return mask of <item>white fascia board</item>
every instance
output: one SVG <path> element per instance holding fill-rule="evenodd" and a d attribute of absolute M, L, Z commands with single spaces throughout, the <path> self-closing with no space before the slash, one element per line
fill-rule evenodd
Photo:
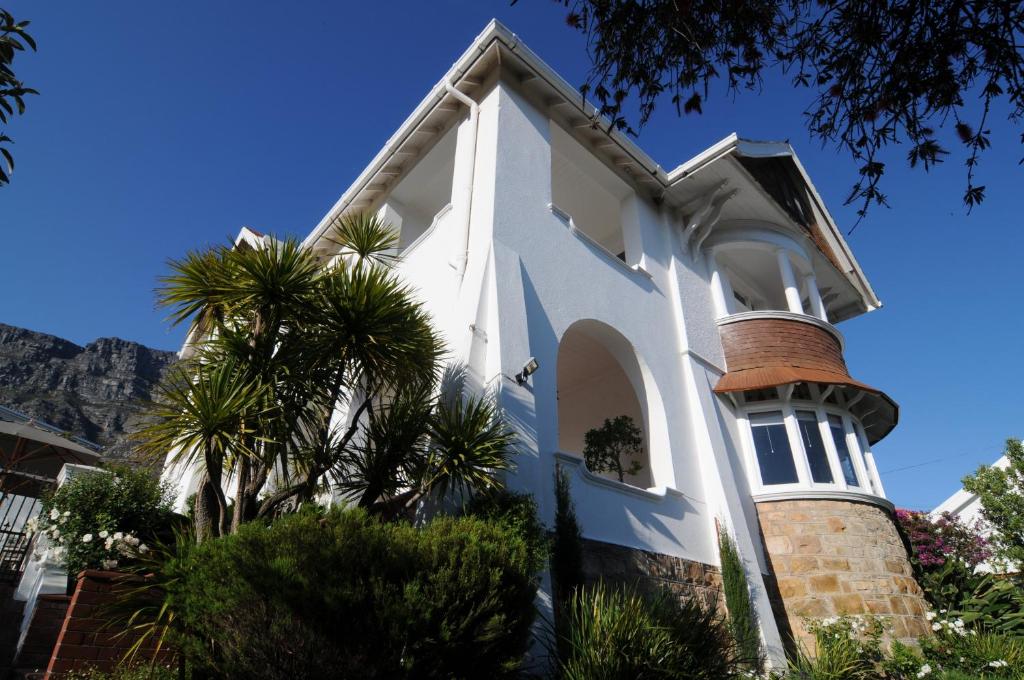
<path fill-rule="evenodd" d="M 936 517 L 945 512 L 957 514 L 973 502 L 978 501 L 978 496 L 961 488 L 934 508 L 928 515 Z M 1009 461 L 1005 455 L 990 466 L 995 468 L 1006 469 L 1009 465 Z"/>
<path fill-rule="evenodd" d="M 445 82 L 456 84 L 486 50 L 499 34 L 509 32 L 498 22 L 493 19 L 437 84 L 431 90 L 391 137 L 366 168 L 342 195 L 303 242 L 303 246 L 312 247 L 333 221 L 369 183 L 402 143 L 413 133 L 423 121 L 447 95 Z"/>
<path fill-rule="evenodd" d="M 312 246 L 328 228 L 330 224 L 365 188 L 396 151 L 446 97 L 445 83 L 457 84 L 494 42 L 499 42 L 537 76 L 588 119 L 595 120 L 598 126 L 617 146 L 665 189 L 734 151 L 750 156 L 791 156 L 827 223 L 831 235 L 851 265 L 855 276 L 862 285 L 863 294 L 869 307 L 881 307 L 867 279 L 792 148 L 787 142 L 759 142 L 741 139 L 735 132 L 667 173 L 659 164 L 630 139 L 618 131 L 610 129 L 610 120 L 599 115 L 595 106 L 582 97 L 578 89 L 571 85 L 548 65 L 501 22 L 493 18 L 444 76 L 431 90 L 359 176 L 327 213 L 304 241 L 303 246 Z"/>

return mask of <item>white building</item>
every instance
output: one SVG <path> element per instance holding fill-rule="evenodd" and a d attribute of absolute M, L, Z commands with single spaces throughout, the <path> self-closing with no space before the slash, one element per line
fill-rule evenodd
<path fill-rule="evenodd" d="M 993 529 L 984 518 L 982 514 L 983 507 L 978 495 L 961 488 L 933 509 L 928 515 L 934 520 L 947 513 L 951 514 L 969 526 L 978 526 L 983 536 L 989 539 L 992 535 Z M 978 566 L 978 571 L 1003 573 L 1009 571 L 1018 571 L 1015 567 L 1001 563 L 996 560 L 987 560 Z M 1006 469 L 1009 465 L 1009 459 L 1004 455 L 994 462 L 991 467 Z"/>
<path fill-rule="evenodd" d="M 304 245 L 332 255 L 329 226 L 344 211 L 378 211 L 400 231 L 400 271 L 417 289 L 456 358 L 465 362 L 478 387 L 494 389 L 521 438 L 523 452 L 507 484 L 534 493 L 545 522 L 553 517 L 553 473 L 557 463 L 570 472 L 576 509 L 587 541 L 588 575 L 662 583 L 684 593 L 715 594 L 718 583 L 717 526 L 732 533 L 745 560 L 769 656 L 780 660 L 786 626 L 799 627 L 799 617 L 871 612 L 893 617 L 898 638 L 924 632 L 923 607 L 870 450 L 896 424 L 898 407 L 883 393 L 849 377 L 842 354 L 843 337 L 833 324 L 878 308 L 881 304 L 789 144 L 747 141 L 733 134 L 675 169 L 665 170 L 630 140 L 600 124 L 593 107 L 504 26 L 492 21 L 430 92 L 307 238 Z M 581 458 L 583 433 L 618 415 L 630 415 L 644 430 L 646 454 L 643 469 L 624 483 L 588 472 Z M 522 385 L 513 378 L 533 356 L 540 367 Z"/>

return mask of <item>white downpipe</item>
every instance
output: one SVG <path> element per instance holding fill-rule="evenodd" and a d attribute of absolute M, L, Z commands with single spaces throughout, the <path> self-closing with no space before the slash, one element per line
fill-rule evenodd
<path fill-rule="evenodd" d="M 469 163 L 468 172 L 464 173 L 455 204 L 460 212 L 461 226 L 459 249 L 456 254 L 453 265 L 458 273 L 461 282 L 465 274 L 469 255 L 469 249 L 473 194 L 475 178 L 475 169 L 478 128 L 479 106 L 475 101 L 454 87 L 451 82 L 445 81 L 445 90 L 459 101 L 467 106 L 470 111 L 469 124 L 469 137 L 466 154 L 459 148 L 459 154 L 465 162 Z"/>

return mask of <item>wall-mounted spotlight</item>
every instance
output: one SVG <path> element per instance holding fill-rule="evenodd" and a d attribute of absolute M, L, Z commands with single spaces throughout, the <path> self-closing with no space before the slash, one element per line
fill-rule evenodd
<path fill-rule="evenodd" d="M 528 381 L 529 376 L 533 374 L 539 368 L 539 364 L 535 357 L 530 357 L 530 358 L 523 367 L 521 371 L 514 376 L 517 384 L 522 385 Z"/>

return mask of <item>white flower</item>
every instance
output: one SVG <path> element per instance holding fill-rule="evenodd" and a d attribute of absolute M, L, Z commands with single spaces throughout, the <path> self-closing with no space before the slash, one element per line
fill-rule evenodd
<path fill-rule="evenodd" d="M 61 533 L 59 529 L 53 526 L 50 530 L 51 537 L 55 539 L 59 537 L 60 537 Z"/>
<path fill-rule="evenodd" d="M 107 538 L 106 538 L 104 546 L 107 551 L 111 550 L 113 546 L 114 540 L 113 538 L 109 537 Z"/>
<path fill-rule="evenodd" d="M 941 624 L 937 622 L 936 622 L 932 624 L 932 630 L 937 632 L 938 631 L 942 628 Z"/>
<path fill-rule="evenodd" d="M 28 533 L 35 533 L 38 528 L 38 520 L 34 517 L 29 519 L 26 523 L 25 527 Z"/>
<path fill-rule="evenodd" d="M 926 614 L 927 621 L 931 621 L 937 617 L 936 613 L 932 611 L 928 611 Z"/>
<path fill-rule="evenodd" d="M 101 530 L 98 534 L 100 538 L 107 538 L 109 534 L 109 532 L 105 530 Z"/>
<path fill-rule="evenodd" d="M 149 548 L 143 543 L 139 545 L 138 550 L 140 554 L 144 554 L 148 552 Z"/>
<path fill-rule="evenodd" d="M 1009 665 L 1007 661 L 1001 659 L 989 662 L 988 666 L 994 668 L 1001 668 L 1006 667 Z"/>
<path fill-rule="evenodd" d="M 924 664 L 920 669 L 916 677 L 919 678 L 923 678 L 930 674 L 932 670 L 929 664 Z"/>
<path fill-rule="evenodd" d="M 102 564 L 103 569 L 108 570 L 115 569 L 118 565 L 118 560 L 103 560 L 101 564 Z"/>
<path fill-rule="evenodd" d="M 124 534 L 123 533 L 118 531 L 113 534 L 113 539 L 118 541 L 123 539 Z"/>
<path fill-rule="evenodd" d="M 60 517 L 60 513 L 56 508 L 52 508 L 49 514 L 49 518 L 52 520 L 56 520 Z"/>
<path fill-rule="evenodd" d="M 69 517 L 71 513 L 69 512 L 71 511 L 64 511 L 62 515 L 64 517 Z"/>
<path fill-rule="evenodd" d="M 88 534 L 83 535 L 81 539 L 83 543 L 90 543 L 93 539 L 93 535 L 90 533 L 86 533 Z"/>

